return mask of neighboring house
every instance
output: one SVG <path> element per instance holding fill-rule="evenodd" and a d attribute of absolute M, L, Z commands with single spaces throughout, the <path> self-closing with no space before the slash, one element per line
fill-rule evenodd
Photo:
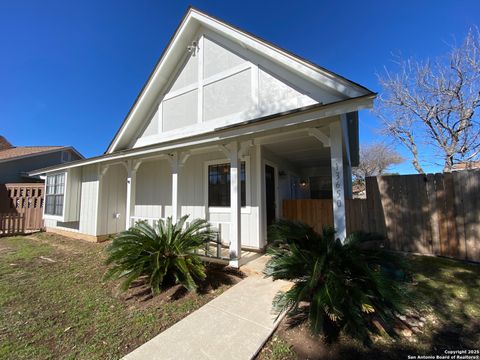
<path fill-rule="evenodd" d="M 4 137 L 0 135 L 0 184 L 13 183 L 20 183 L 43 182 L 39 177 L 32 177 L 28 176 L 29 172 L 38 168 L 61 164 L 85 158 L 72 147 L 58 146 L 14 146 Z"/>
<path fill-rule="evenodd" d="M 282 200 L 295 198 L 334 197 L 334 222 L 339 238 L 345 238 L 345 197 L 352 197 L 351 167 L 358 165 L 358 110 L 371 107 L 375 96 L 370 90 L 259 38 L 191 7 L 186 14 L 104 155 L 35 171 L 33 175 L 47 175 L 46 205 L 44 219 L 48 230 L 97 241 L 125 229 L 141 218 L 150 222 L 171 216 L 175 220 L 186 213 L 192 218 L 205 218 L 220 230 L 222 240 L 229 248 L 231 266 L 238 266 L 241 248 L 260 250 L 265 247 L 267 226 L 282 215 Z"/>

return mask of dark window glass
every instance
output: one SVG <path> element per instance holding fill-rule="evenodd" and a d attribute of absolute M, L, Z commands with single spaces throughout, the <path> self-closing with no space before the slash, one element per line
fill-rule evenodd
<path fill-rule="evenodd" d="M 208 168 L 208 207 L 226 207 L 230 206 L 230 164 L 226 163 L 227 164 L 222 164 L 210 165 Z M 241 196 L 241 205 L 242 207 L 246 206 L 246 183 L 245 162 L 241 162 L 241 167 L 240 178 L 241 182 L 240 186 Z"/>
<path fill-rule="evenodd" d="M 65 186 L 65 174 L 59 174 L 47 176 L 46 184 L 45 207 L 45 214 L 50 215 L 54 215 L 61 216 L 63 213 L 63 206 Z"/>

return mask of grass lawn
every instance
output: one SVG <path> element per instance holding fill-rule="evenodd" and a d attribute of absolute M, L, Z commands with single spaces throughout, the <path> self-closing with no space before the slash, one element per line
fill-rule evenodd
<path fill-rule="evenodd" d="M 305 359 L 407 359 L 407 355 L 430 355 L 443 354 L 443 349 L 480 349 L 480 265 L 439 258 L 419 256 L 407 256 L 407 262 L 416 282 L 407 285 L 406 290 L 408 308 L 405 312 L 407 326 L 402 328 L 396 338 L 376 338 L 371 348 L 366 348 L 349 338 L 342 337 L 338 343 L 328 346 L 319 338 L 312 337 L 305 324 L 293 328 L 288 325 L 288 321 L 284 320 L 270 340 L 259 354 L 258 359 L 274 359 L 278 360 Z"/>
<path fill-rule="evenodd" d="M 111 282 L 103 283 L 101 279 L 106 269 L 103 264 L 105 244 L 94 244 L 45 233 L 23 237 L 0 238 L 0 359 L 116 359 L 128 353 L 209 301 L 240 280 L 242 274 L 235 272 L 228 272 L 217 266 L 210 266 L 207 270 L 208 278 L 201 285 L 197 293 L 188 293 L 179 286 L 173 287 L 152 299 L 148 290 L 140 284 L 125 293 L 119 293 L 117 284 Z"/>

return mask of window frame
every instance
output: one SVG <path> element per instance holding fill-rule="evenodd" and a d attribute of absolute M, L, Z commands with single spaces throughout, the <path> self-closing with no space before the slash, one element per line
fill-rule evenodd
<path fill-rule="evenodd" d="M 208 161 L 204 162 L 204 190 L 205 208 L 207 212 L 212 213 L 230 213 L 231 207 L 229 206 L 209 206 L 209 166 L 213 165 L 230 164 L 230 159 L 224 158 L 225 159 L 220 159 Z M 240 162 L 245 162 L 245 206 L 241 206 L 241 213 L 251 213 L 251 191 L 250 193 L 251 185 L 250 160 L 250 156 L 245 156 L 240 158 Z"/>
<path fill-rule="evenodd" d="M 66 199 L 67 186 L 68 172 L 60 172 L 56 173 L 48 174 L 45 180 L 44 199 L 44 203 L 43 212 L 44 218 L 54 219 L 58 220 L 63 221 L 65 215 Z M 63 183 L 63 193 L 56 193 L 48 194 L 47 188 L 48 186 L 48 178 L 54 176 L 55 178 L 59 175 L 63 175 L 64 180 Z M 63 197 L 62 206 L 62 210 L 61 214 L 55 214 L 56 203 L 54 201 L 54 214 L 47 213 L 47 200 L 48 196 L 53 196 L 55 200 L 56 197 L 61 195 Z M 56 181 L 53 185 L 55 192 L 57 186 Z"/>

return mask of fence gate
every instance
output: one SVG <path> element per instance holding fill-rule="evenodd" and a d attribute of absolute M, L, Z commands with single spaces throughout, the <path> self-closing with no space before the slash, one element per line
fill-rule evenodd
<path fill-rule="evenodd" d="M 26 231 L 40 230 L 43 226 L 42 220 L 44 201 L 44 183 L 10 183 L 10 184 L 0 184 L 0 229 L 3 233 L 14 234 Z"/>

